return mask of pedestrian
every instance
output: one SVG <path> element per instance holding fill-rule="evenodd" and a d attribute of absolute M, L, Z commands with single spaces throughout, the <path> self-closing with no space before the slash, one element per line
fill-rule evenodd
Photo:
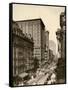
<path fill-rule="evenodd" d="M 56 73 L 54 71 L 53 74 L 51 76 L 51 83 L 54 84 L 56 83 Z"/>
<path fill-rule="evenodd" d="M 51 84 L 52 82 L 50 79 L 47 83 L 47 84 Z"/>

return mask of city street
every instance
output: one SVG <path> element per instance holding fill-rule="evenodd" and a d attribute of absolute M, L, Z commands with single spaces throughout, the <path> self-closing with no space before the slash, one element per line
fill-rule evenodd
<path fill-rule="evenodd" d="M 51 76 L 53 76 L 55 75 L 51 75 L 54 74 L 54 69 L 56 68 L 55 64 L 54 66 L 52 62 L 47 68 L 47 69 L 44 70 L 46 71 L 42 71 L 42 68 L 39 73 L 40 74 L 37 74 L 36 78 L 33 78 L 26 83 L 29 85 L 37 85 L 44 84 L 48 84 L 48 81 L 49 82 L 51 82 L 52 81 L 53 83 L 53 80 L 50 79 Z M 55 78 L 54 82 L 55 80 L 56 82 L 56 78 Z M 56 77 L 56 74 L 55 76 Z M 50 83 L 49 83 L 50 84 L 52 83 Z"/>

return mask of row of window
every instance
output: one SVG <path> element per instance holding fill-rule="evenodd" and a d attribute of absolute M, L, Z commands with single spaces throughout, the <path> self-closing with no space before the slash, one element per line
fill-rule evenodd
<path fill-rule="evenodd" d="M 33 55 L 33 53 L 31 49 L 27 50 L 25 48 L 16 48 L 16 47 L 13 47 L 13 63 L 14 65 L 12 65 L 17 67 L 18 66 L 19 67 L 19 66 L 22 66 L 23 68 L 22 69 L 25 68 L 26 71 L 26 68 L 28 65 L 25 64 L 29 64 L 32 61 L 32 55 Z M 14 68 L 14 74 L 16 74 L 16 69 Z M 25 65 L 24 68 L 23 65 Z M 22 70 L 22 71 L 24 71 Z M 26 67 L 25 67 L 26 66 Z"/>

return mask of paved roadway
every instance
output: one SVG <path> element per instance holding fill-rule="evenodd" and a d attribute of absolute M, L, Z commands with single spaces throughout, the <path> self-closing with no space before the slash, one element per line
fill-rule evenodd
<path fill-rule="evenodd" d="M 44 84 L 45 81 L 46 83 L 48 76 L 49 78 L 49 73 L 47 73 L 47 74 L 40 78 L 41 79 L 36 82 L 38 85 L 43 84 Z"/>
<path fill-rule="evenodd" d="M 40 85 L 40 84 L 44 84 L 44 82 L 46 82 L 48 77 L 51 75 L 51 73 L 53 73 L 55 67 L 55 65 L 53 66 L 53 64 L 49 65 L 49 67 L 44 71 L 44 73 L 42 72 L 40 74 L 36 76 L 37 77 L 32 79 L 27 82 L 28 85 Z M 41 71 L 42 71 L 42 70 Z M 46 73 L 46 74 L 45 74 Z"/>

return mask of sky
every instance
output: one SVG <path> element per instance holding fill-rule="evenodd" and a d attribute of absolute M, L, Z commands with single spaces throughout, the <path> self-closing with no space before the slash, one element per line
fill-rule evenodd
<path fill-rule="evenodd" d="M 41 18 L 45 26 L 45 30 L 48 30 L 49 32 L 49 40 L 53 40 L 53 41 L 56 45 L 56 50 L 55 48 L 56 54 L 58 49 L 58 48 L 56 36 L 56 32 L 59 27 L 60 29 L 60 16 L 61 12 L 64 12 L 65 11 L 65 7 L 61 7 L 49 6 L 44 6 L 30 5 L 17 4 L 13 4 L 13 20 L 16 21 L 21 20 L 34 19 Z"/>

